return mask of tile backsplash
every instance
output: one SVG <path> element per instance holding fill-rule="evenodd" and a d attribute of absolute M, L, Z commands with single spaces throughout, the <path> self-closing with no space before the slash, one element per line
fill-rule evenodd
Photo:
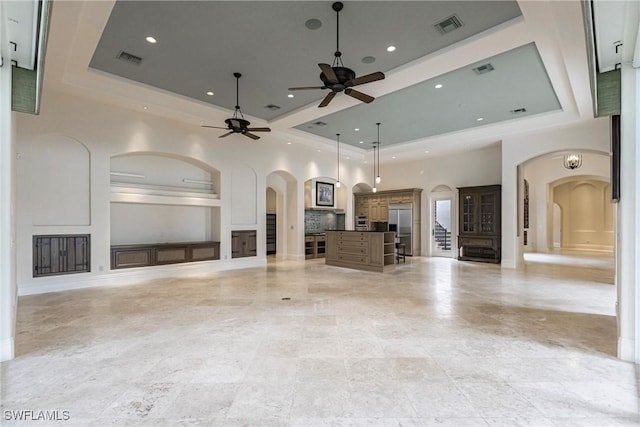
<path fill-rule="evenodd" d="M 327 230 L 345 230 L 345 213 L 336 213 L 332 211 L 313 211 L 307 210 L 305 213 L 305 234 L 323 232 Z"/>

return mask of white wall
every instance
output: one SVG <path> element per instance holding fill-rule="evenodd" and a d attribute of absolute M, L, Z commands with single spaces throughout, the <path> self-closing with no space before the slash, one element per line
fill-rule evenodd
<path fill-rule="evenodd" d="M 128 203 L 111 203 L 111 230 L 110 245 L 145 243 L 167 243 L 218 240 L 219 236 L 214 233 L 215 228 L 212 223 L 213 211 L 220 208 L 192 206 L 165 205 Z"/>
<path fill-rule="evenodd" d="M 0 361 L 11 359 L 14 355 L 15 318 L 17 299 L 16 285 L 15 222 L 14 210 L 15 206 L 15 154 L 14 125 L 11 110 L 11 74 L 9 41 L 7 35 L 6 18 L 4 14 L 4 4 L 0 3 L 0 54 L 4 60 L 4 64 L 0 69 Z"/>
<path fill-rule="evenodd" d="M 142 110 L 118 108 L 82 98 L 55 92 L 45 92 L 40 116 L 21 115 L 17 117 L 17 149 L 21 156 L 17 163 L 18 183 L 17 207 L 20 213 L 18 221 L 18 284 L 20 293 L 25 294 L 116 282 L 143 280 L 153 274 L 158 276 L 212 271 L 265 264 L 264 235 L 267 177 L 271 172 L 280 171 L 286 175 L 284 192 L 287 223 L 286 234 L 287 257 L 303 257 L 304 201 L 303 183 L 308 179 L 335 174 L 335 156 L 329 151 L 320 154 L 312 145 L 290 144 L 275 131 L 263 136 L 260 142 L 244 141 L 240 135 L 219 140 L 197 124 L 190 125 L 155 116 Z M 220 172 L 220 196 L 218 216 L 220 224 L 221 260 L 201 263 L 197 266 L 167 266 L 112 272 L 108 271 L 112 230 L 110 172 L 112 164 L 123 167 L 128 158 L 122 154 L 143 154 L 158 154 L 183 160 L 190 159 L 200 167 L 206 167 Z M 32 278 L 31 238 L 34 234 L 92 234 L 91 272 L 69 276 Z M 59 181 L 72 169 L 71 160 L 77 156 L 66 157 L 64 153 L 70 153 L 69 144 L 61 144 L 56 168 L 48 167 L 43 170 L 36 167 L 47 150 L 45 142 L 73 140 L 88 151 L 89 168 L 74 175 L 81 185 L 89 186 L 89 222 L 78 221 L 76 209 L 87 206 L 87 196 L 73 196 L 61 204 L 51 199 L 39 200 L 31 192 L 33 182 Z M 231 259 L 231 229 L 256 229 L 258 233 L 258 257 L 250 259 Z M 38 213 L 55 207 L 56 218 L 74 218 L 66 224 L 36 223 L 31 219 L 35 211 L 34 200 L 38 201 Z M 362 174 L 358 160 L 345 161 L 341 179 L 350 188 Z M 174 175 L 160 162 L 144 165 L 142 173 L 161 177 L 165 174 Z M 114 239 L 123 240 L 126 230 L 115 228 Z M 116 217 L 126 215 L 117 208 Z M 187 235 L 184 228 L 175 235 Z"/>

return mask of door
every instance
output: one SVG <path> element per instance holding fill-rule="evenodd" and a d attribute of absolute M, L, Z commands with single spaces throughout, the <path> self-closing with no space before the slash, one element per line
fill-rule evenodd
<path fill-rule="evenodd" d="M 454 257 L 453 238 L 453 222 L 452 218 L 453 206 L 453 198 L 449 197 L 447 198 L 438 198 L 433 200 L 432 211 L 431 250 L 432 256 L 447 257 Z"/>

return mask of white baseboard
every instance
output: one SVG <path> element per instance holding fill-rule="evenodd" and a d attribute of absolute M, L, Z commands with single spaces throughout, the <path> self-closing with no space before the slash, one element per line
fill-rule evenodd
<path fill-rule="evenodd" d="M 222 271 L 266 266 L 266 257 L 248 257 L 231 260 L 219 261 L 210 261 L 124 269 L 95 273 L 85 273 L 35 278 L 23 283 L 18 283 L 18 295 L 21 296 L 104 286 L 119 286 L 133 284 L 155 279 L 177 277 L 191 277 L 202 276 Z"/>
<path fill-rule="evenodd" d="M 11 338 L 7 338 L 0 341 L 0 362 L 10 360 L 14 358 L 14 341 L 13 337 Z"/>
<path fill-rule="evenodd" d="M 636 355 L 635 348 L 635 344 L 634 340 L 620 337 L 618 339 L 618 358 L 622 360 L 636 363 L 640 365 L 640 355 Z"/>

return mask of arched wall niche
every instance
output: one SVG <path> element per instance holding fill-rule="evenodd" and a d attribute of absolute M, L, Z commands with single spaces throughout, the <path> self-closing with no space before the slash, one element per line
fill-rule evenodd
<path fill-rule="evenodd" d="M 566 249 L 612 251 L 614 243 L 613 216 L 613 207 L 611 201 L 611 187 L 608 179 L 598 176 L 580 175 L 559 179 L 549 184 L 549 198 L 552 203 L 548 213 L 548 228 L 547 233 L 549 237 L 548 246 L 555 247 L 557 243 L 557 229 L 561 229 L 560 247 Z M 561 224 L 556 224 L 557 218 L 553 208 L 556 204 L 561 210 Z"/>
<path fill-rule="evenodd" d="M 339 188 L 335 179 L 333 178 L 319 176 L 306 180 L 304 184 L 304 191 L 305 209 L 324 209 L 322 208 L 331 209 L 346 210 L 349 196 L 347 187 L 341 184 Z M 316 194 L 318 181 L 320 183 L 333 184 L 333 206 L 326 206 L 322 204 L 317 204 L 318 200 Z"/>
<path fill-rule="evenodd" d="M 173 188 L 177 190 L 183 190 L 194 191 L 219 195 L 221 188 L 221 174 L 218 169 L 200 160 L 171 153 L 143 151 L 119 154 L 111 157 L 111 184 L 130 184 L 147 186 Z"/>
<path fill-rule="evenodd" d="M 170 153 L 143 151 L 119 154 L 111 157 L 110 172 L 111 197 L 110 210 L 110 245 L 165 243 L 204 241 L 219 241 L 221 233 L 221 220 L 220 203 L 221 175 L 219 170 L 197 159 Z"/>
<path fill-rule="evenodd" d="M 85 226 L 91 224 L 91 158 L 90 151 L 84 143 L 77 139 L 61 135 L 46 135 L 35 139 L 29 144 L 21 155 L 22 164 L 26 164 L 28 180 L 27 185 L 31 206 L 29 210 L 31 214 L 31 224 L 35 226 Z"/>

